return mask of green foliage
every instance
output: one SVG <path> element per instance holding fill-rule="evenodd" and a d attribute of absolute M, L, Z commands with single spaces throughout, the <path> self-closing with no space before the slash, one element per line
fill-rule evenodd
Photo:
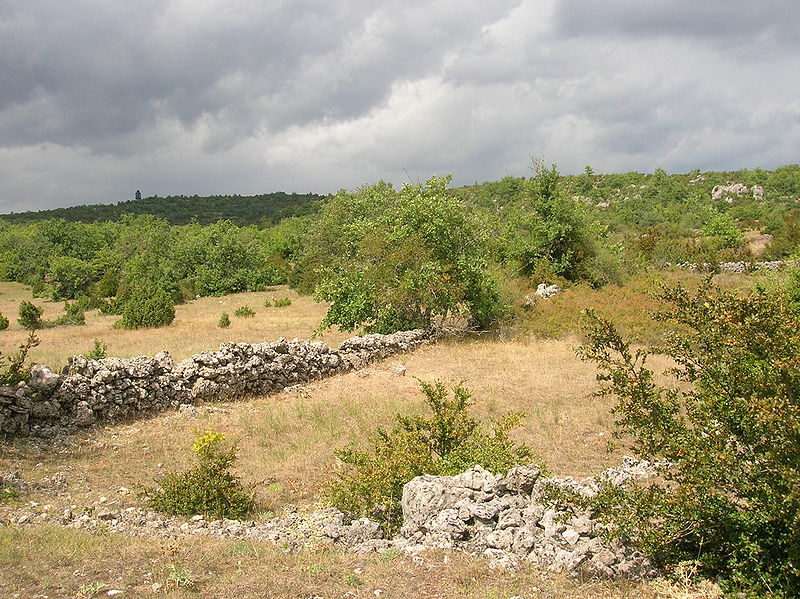
<path fill-rule="evenodd" d="M 9 322 L 8 318 L 4 315 L 0 313 L 0 330 L 6 330 L 9 326 Z"/>
<path fill-rule="evenodd" d="M 70 303 L 65 301 L 65 314 L 49 322 L 45 325 L 48 327 L 70 325 L 85 325 L 85 315 L 83 311 L 79 306 L 77 302 Z"/>
<path fill-rule="evenodd" d="M 277 308 L 280 307 L 287 307 L 291 305 L 292 303 L 291 299 L 287 297 L 288 298 L 278 298 L 274 300 L 273 305 L 273 306 Z"/>
<path fill-rule="evenodd" d="M 477 224 L 468 218 L 461 203 L 446 190 L 449 178 L 432 177 L 426 185 L 407 185 L 398 193 L 389 184 L 381 183 L 349 193 L 341 192 L 324 206 L 307 242 L 304 268 L 317 274 L 315 297 L 333 303 L 319 328 L 337 325 L 348 332 L 360 328 L 370 332 L 393 332 L 398 330 L 431 326 L 434 321 L 454 314 L 467 317 L 479 326 L 487 326 L 501 315 L 498 291 L 486 268 L 485 253 Z"/>
<path fill-rule="evenodd" d="M 800 312 L 784 295 L 759 289 L 743 297 L 714 287 L 707 281 L 694 295 L 681 288 L 663 288 L 661 296 L 672 307 L 657 317 L 674 324 L 674 332 L 660 351 L 674 360 L 676 367 L 668 371 L 678 383 L 662 387 L 645 363 L 651 352 L 641 349 L 634 351 L 609 322 L 590 314 L 588 332 L 589 344 L 582 348 L 582 357 L 596 362 L 602 371 L 598 379 L 606 383 L 603 392 L 618 397 L 615 411 L 620 432 L 635 442 L 635 451 L 643 457 L 666 459 L 673 465 L 664 471 L 665 484 L 652 483 L 627 490 L 605 489 L 598 506 L 623 535 L 633 538 L 661 565 L 670 566 L 686 560 L 698 560 L 704 575 L 722 577 L 730 588 L 789 597 L 800 594 L 800 403 L 796 392 L 800 385 Z"/>
<path fill-rule="evenodd" d="M 237 308 L 234 312 L 234 316 L 241 318 L 245 318 L 254 317 L 255 313 L 252 308 L 246 305 Z"/>
<path fill-rule="evenodd" d="M 108 357 L 107 352 L 107 344 L 103 343 L 98 339 L 94 339 L 93 345 L 93 349 L 82 355 L 89 360 L 99 360 Z"/>
<path fill-rule="evenodd" d="M 598 240 L 602 238 L 604 231 L 591 217 L 583 205 L 566 196 L 562 188 L 558 171 L 554 164 L 550 169 L 539 164 L 536 175 L 526 183 L 527 198 L 509 210 L 505 220 L 505 233 L 506 243 L 503 252 L 503 261 L 514 264 L 522 275 L 529 276 L 544 266 L 557 276 L 572 280 L 592 278 L 592 262 L 598 251 Z"/>
<path fill-rule="evenodd" d="M 4 356 L 0 353 L 0 385 L 13 385 L 19 382 L 27 379 L 29 372 L 29 367 L 26 362 L 29 351 L 34 347 L 38 346 L 40 341 L 36 336 L 34 331 L 31 331 L 28 336 L 25 342 L 19 346 L 19 351 L 11 356 Z"/>
<path fill-rule="evenodd" d="M 367 516 L 377 519 L 388 532 L 396 530 L 401 523 L 400 501 L 404 483 L 421 474 L 454 475 L 478 464 L 494 472 L 505 472 L 515 464 L 529 463 L 533 455 L 529 447 L 515 444 L 508 436 L 510 429 L 518 425 L 524 414 L 511 412 L 499 420 L 488 430 L 469 414 L 468 403 L 471 393 L 460 384 L 452 389 L 452 400 L 442 382 L 432 383 L 421 382 L 422 389 L 432 413 L 432 417 L 396 415 L 394 427 L 388 431 L 379 427 L 371 441 L 372 449 L 362 450 L 352 447 L 334 452 L 347 467 L 327 489 L 327 494 L 335 506 L 348 513 Z"/>
<path fill-rule="evenodd" d="M 230 326 L 231 325 L 231 321 L 229 316 L 227 312 L 223 312 L 218 322 L 218 327 L 222 328 L 226 328 Z"/>
<path fill-rule="evenodd" d="M 43 308 L 35 305 L 31 302 L 25 300 L 20 303 L 18 323 L 24 328 L 28 330 L 37 330 L 45 327 L 45 324 L 42 320 Z"/>
<path fill-rule="evenodd" d="M 166 326 L 173 322 L 175 315 L 175 310 L 170 295 L 162 289 L 155 289 L 143 287 L 133 292 L 122 307 L 122 317 L 114 326 L 119 328 L 132 329 Z"/>
<path fill-rule="evenodd" d="M 223 434 L 212 431 L 206 431 L 199 435 L 192 445 L 192 451 L 196 454 L 199 463 L 196 467 L 185 472 L 169 474 L 159 481 L 160 489 L 142 487 L 140 491 L 147 502 L 149 507 L 157 511 L 175 515 L 194 515 L 199 514 L 220 518 L 243 519 L 253 512 L 255 505 L 253 500 L 246 492 L 238 478 L 229 471 L 236 459 L 236 444 L 227 444 Z"/>

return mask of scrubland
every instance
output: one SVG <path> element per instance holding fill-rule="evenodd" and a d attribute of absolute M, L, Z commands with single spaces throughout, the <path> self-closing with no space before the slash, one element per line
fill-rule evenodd
<path fill-rule="evenodd" d="M 492 571 L 482 560 L 457 554 L 430 551 L 419 560 L 391 552 L 363 557 L 321 547 L 288 554 L 273 545 L 203 539 L 158 540 L 89 533 L 41 525 L 15 527 L 7 521 L 30 501 L 61 507 L 86 504 L 102 497 L 122 505 L 141 505 L 135 487 L 191 465 L 189 446 L 198 430 L 216 429 L 239 444 L 237 472 L 253 491 L 264 519 L 279 513 L 289 504 L 310 508 L 319 505 L 321 489 L 339 467 L 332 452 L 351 443 L 365 443 L 376 427 L 390 425 L 394 414 L 420 412 L 424 404 L 418 380 L 440 380 L 450 386 L 462 381 L 473 393 L 473 413 L 485 420 L 513 409 L 528 414 L 513 438 L 530 444 L 554 474 L 587 476 L 616 463 L 625 452 L 624 438 L 609 452 L 613 427 L 610 400 L 592 397 L 597 387 L 594 367 L 577 359 L 574 349 L 581 342 L 575 314 L 583 307 L 593 307 L 616 318 L 632 335 L 651 342 L 661 331 L 648 325 L 644 313 L 657 307 L 646 293 L 654 282 L 643 276 L 623 287 L 608 286 L 599 291 L 577 287 L 534 307 L 513 331 L 449 338 L 359 371 L 307 385 L 302 389 L 240 402 L 206 404 L 195 417 L 173 411 L 151 419 L 96 430 L 59 441 L 7 440 L 0 443 L 0 471 L 17 470 L 24 481 L 34 482 L 60 471 L 67 477 L 66 489 L 36 489 L 0 507 L 0 594 L 5 597 L 102 597 L 112 590 L 123 590 L 122 597 L 472 597 L 476 598 L 547 597 L 712 597 L 714 592 L 675 582 L 653 581 L 641 583 L 591 581 L 545 573 L 527 565 L 517 572 Z M 88 312 L 86 325 L 43 330 L 32 360 L 58 366 L 71 354 L 90 350 L 95 337 L 107 343 L 109 356 L 151 355 L 166 348 L 178 359 L 228 340 L 251 342 L 310 336 L 326 308 L 281 288 L 275 291 L 197 300 L 177 307 L 178 316 L 172 326 L 154 330 L 124 331 L 110 328 L 115 317 Z M 13 305 L 31 294 L 19 284 L 1 284 L 0 312 L 13 316 Z M 257 312 L 253 318 L 233 319 L 229 329 L 216 327 L 220 313 L 247 304 Z M 26 336 L 15 321 L 1 334 L 4 354 Z M 283 308 L 263 308 L 265 298 L 290 296 L 293 305 Z M 321 337 L 332 346 L 347 336 L 337 330 Z M 669 275 L 694 285 L 698 275 Z M 45 303 L 46 313 L 59 314 L 62 306 Z M 404 377 L 396 373 L 398 363 L 406 367 Z M 727 284 L 743 284 L 741 277 Z"/>

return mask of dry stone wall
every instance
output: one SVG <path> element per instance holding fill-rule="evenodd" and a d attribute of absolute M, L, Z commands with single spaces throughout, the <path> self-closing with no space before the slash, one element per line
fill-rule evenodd
<path fill-rule="evenodd" d="M 205 351 L 175 364 L 168 352 L 161 352 L 152 357 L 141 356 L 128 359 L 110 358 L 93 361 L 80 356 L 72 356 L 60 375 L 43 365 L 32 366 L 30 379 L 15 386 L 0 386 L 0 433 L 9 436 L 35 436 L 50 437 L 98 424 L 151 415 L 185 404 L 216 400 L 227 400 L 276 392 L 287 387 L 360 368 L 369 363 L 411 349 L 432 339 L 434 333 L 422 329 L 385 335 L 375 334 L 350 338 L 333 350 L 322 342 L 281 339 L 271 343 L 225 343 L 216 351 Z"/>

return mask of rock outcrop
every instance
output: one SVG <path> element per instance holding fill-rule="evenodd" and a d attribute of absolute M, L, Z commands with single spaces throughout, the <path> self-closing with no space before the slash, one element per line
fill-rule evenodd
<path fill-rule="evenodd" d="M 556 502 L 548 497 L 551 489 L 562 489 L 588 498 L 599 492 L 596 479 L 544 478 L 537 467 L 529 465 L 512 468 L 506 477 L 495 476 L 479 466 L 453 477 L 429 476 L 417 477 L 405 485 L 402 500 L 403 515 L 402 538 L 412 545 L 457 549 L 490 559 L 496 566 L 513 567 L 523 559 L 555 571 L 579 571 L 589 576 L 634 578 L 647 575 L 652 568 L 647 558 L 618 541 L 607 541 L 601 534 L 606 528 L 588 512 L 568 503 Z M 601 478 L 612 484 L 623 484 L 633 479 L 652 475 L 656 467 L 652 464 L 627 458 L 621 466 L 602 473 Z"/>

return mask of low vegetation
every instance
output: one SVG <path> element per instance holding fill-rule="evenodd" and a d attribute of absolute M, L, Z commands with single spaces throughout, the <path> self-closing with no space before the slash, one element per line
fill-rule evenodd
<path fill-rule="evenodd" d="M 460 384 L 452 388 L 452 400 L 442 382 L 430 383 L 420 382 L 428 407 L 432 413 L 430 417 L 395 415 L 395 425 L 389 430 L 380 427 L 374 432 L 369 451 L 352 447 L 337 451 L 336 455 L 347 467 L 328 488 L 328 495 L 335 506 L 348 513 L 375 519 L 390 533 L 396 531 L 402 523 L 400 502 L 404 483 L 421 474 L 455 475 L 477 464 L 493 472 L 504 473 L 515 464 L 529 463 L 534 459 L 531 449 L 523 444 L 517 444 L 509 438 L 508 432 L 520 423 L 523 413 L 506 413 L 487 430 L 469 413 L 468 403 L 471 393 Z"/>
<path fill-rule="evenodd" d="M 141 492 L 148 506 L 157 511 L 175 515 L 193 515 L 200 514 L 217 518 L 244 519 L 252 513 L 255 507 L 253 499 L 246 491 L 238 478 L 229 471 L 236 459 L 236 444 L 226 444 L 225 436 L 219 432 L 205 431 L 199 435 L 192 445 L 192 450 L 196 455 L 199 462 L 197 466 L 184 472 L 167 475 L 157 482 L 160 488 L 142 488 Z"/>
<path fill-rule="evenodd" d="M 241 306 L 234 311 L 234 316 L 238 318 L 249 318 L 255 316 L 255 312 L 249 306 L 245 305 L 246 306 Z"/>

